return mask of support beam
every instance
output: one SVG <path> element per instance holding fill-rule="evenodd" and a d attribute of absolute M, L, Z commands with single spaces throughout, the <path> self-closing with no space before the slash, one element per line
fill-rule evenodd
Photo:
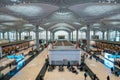
<path fill-rule="evenodd" d="M 50 41 L 52 41 L 52 33 L 50 31 Z"/>
<path fill-rule="evenodd" d="M 21 32 L 19 32 L 19 40 L 21 40 Z"/>
<path fill-rule="evenodd" d="M 30 30 L 28 33 L 29 38 L 31 35 L 30 34 Z"/>
<path fill-rule="evenodd" d="M 96 35 L 96 31 L 94 29 L 93 31 L 93 36 L 95 36 Z"/>
<path fill-rule="evenodd" d="M 114 41 L 116 41 L 117 35 L 117 30 L 115 28 L 115 36 Z"/>
<path fill-rule="evenodd" d="M 72 42 L 73 40 L 73 30 L 72 32 Z"/>
<path fill-rule="evenodd" d="M 120 40 L 120 30 L 119 32 L 119 42 Z"/>
<path fill-rule="evenodd" d="M 18 41 L 18 31 L 16 29 L 16 41 Z"/>
<path fill-rule="evenodd" d="M 110 36 L 110 32 L 108 28 L 107 32 L 106 37 L 107 35 L 107 40 L 111 39 L 110 38 L 109 34 Z"/>
<path fill-rule="evenodd" d="M 39 40 L 41 37 L 41 32 L 39 32 Z M 32 39 L 32 38 L 31 37 L 31 39 Z"/>
<path fill-rule="evenodd" d="M 87 38 L 87 49 L 89 52 L 90 46 L 90 25 L 87 25 L 86 38 L 87 36 L 86 40 Z"/>
<path fill-rule="evenodd" d="M 1 31 L 0 33 L 0 41 L 1 39 Z"/>
<path fill-rule="evenodd" d="M 36 36 L 36 50 L 39 51 L 39 26 L 37 24 L 35 32 L 36 31 L 35 33 L 37 34 L 35 34 Z"/>
<path fill-rule="evenodd" d="M 7 38 L 10 42 L 9 32 L 7 32 Z"/>
<path fill-rule="evenodd" d="M 76 48 L 78 48 L 78 29 L 76 29 Z"/>
<path fill-rule="evenodd" d="M 4 40 L 5 37 L 4 32 L 2 32 L 2 37 Z"/>
<path fill-rule="evenodd" d="M 67 34 L 69 34 L 69 41 L 71 41 L 71 32 Z"/>
<path fill-rule="evenodd" d="M 102 31 L 102 40 L 104 40 L 105 31 Z"/>
<path fill-rule="evenodd" d="M 55 37 L 55 33 L 53 32 L 52 32 L 52 39 L 54 42 L 55 38 L 54 40 Z"/>
<path fill-rule="evenodd" d="M 48 30 L 46 30 L 46 45 L 48 45 Z"/>

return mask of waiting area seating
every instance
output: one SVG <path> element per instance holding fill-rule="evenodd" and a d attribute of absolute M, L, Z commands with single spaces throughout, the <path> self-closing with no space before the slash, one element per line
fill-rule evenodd
<path fill-rule="evenodd" d="M 59 66 L 59 71 L 64 71 L 64 70 L 63 66 Z"/>

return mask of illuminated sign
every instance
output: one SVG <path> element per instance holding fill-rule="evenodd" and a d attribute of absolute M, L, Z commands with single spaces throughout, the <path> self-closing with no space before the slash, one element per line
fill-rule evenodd
<path fill-rule="evenodd" d="M 108 67 L 110 68 L 114 68 L 114 58 L 109 57 L 114 55 L 112 55 L 107 53 L 104 53 L 104 58 L 105 56 L 104 60 L 104 64 Z"/>
<path fill-rule="evenodd" d="M 107 57 L 112 58 L 120 58 L 120 55 L 110 55 Z"/>

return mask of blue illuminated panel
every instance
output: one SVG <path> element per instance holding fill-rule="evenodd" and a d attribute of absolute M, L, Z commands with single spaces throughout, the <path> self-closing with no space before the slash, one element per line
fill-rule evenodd
<path fill-rule="evenodd" d="M 17 65 L 17 70 L 23 67 L 25 63 L 24 59 L 20 61 L 19 61 Z"/>
<path fill-rule="evenodd" d="M 110 56 L 114 56 L 105 52 L 104 55 L 105 59 L 104 57 L 104 63 L 106 66 L 110 68 L 114 68 L 114 58 L 108 57 Z"/>

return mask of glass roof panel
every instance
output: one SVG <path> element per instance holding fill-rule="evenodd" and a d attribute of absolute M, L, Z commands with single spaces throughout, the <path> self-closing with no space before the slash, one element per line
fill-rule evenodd
<path fill-rule="evenodd" d="M 58 28 L 63 27 L 72 29 L 76 29 L 74 27 L 66 23 L 59 23 L 55 25 L 50 28 L 53 28 L 60 27 Z"/>
<path fill-rule="evenodd" d="M 71 31 L 71 30 L 65 27 L 58 27 L 54 29 L 53 30 L 53 31 L 60 30 L 64 30 Z"/>
<path fill-rule="evenodd" d="M 45 30 L 41 27 L 39 27 L 40 30 Z"/>
<path fill-rule="evenodd" d="M 19 5 L 15 5 L 17 6 L 7 6 L 8 9 L 14 12 L 19 13 L 23 15 L 31 17 L 29 16 L 35 16 L 39 15 L 43 13 L 43 9 L 41 7 L 29 5 L 21 5 L 23 6 Z"/>
<path fill-rule="evenodd" d="M 13 16 L 7 15 L 0 15 L 0 21 L 4 21 L 11 20 L 17 20 L 19 19 Z"/>
<path fill-rule="evenodd" d="M 49 22 L 44 24 L 46 26 L 51 24 Z"/>
<path fill-rule="evenodd" d="M 112 16 L 106 19 L 120 19 L 120 14 L 119 14 Z"/>
<path fill-rule="evenodd" d="M 24 24 L 24 26 L 34 26 L 31 24 Z"/>
<path fill-rule="evenodd" d="M 12 26 L 16 24 L 14 23 L 6 22 L 8 23 L 1 23 L 4 25 Z"/>
<path fill-rule="evenodd" d="M 1 28 L 3 25 L 0 25 Z"/>
<path fill-rule="evenodd" d="M 120 24 L 120 22 L 110 22 L 111 23 L 109 24 L 116 25 Z"/>
<path fill-rule="evenodd" d="M 49 16 L 47 21 L 49 22 L 54 21 L 64 21 L 77 22 L 79 20 L 77 16 L 76 18 L 76 15 L 73 15 L 75 14 L 69 11 L 67 11 L 63 12 L 65 11 L 61 12 L 63 11 L 59 12 L 60 11 L 54 13 L 50 16 Z"/>
<path fill-rule="evenodd" d="M 100 26 L 102 24 L 96 23 L 94 24 L 92 25 L 94 26 Z"/>
<path fill-rule="evenodd" d="M 120 6 L 116 5 L 95 5 L 87 7 L 84 11 L 85 13 L 91 15 L 92 16 L 96 16 L 101 15 L 105 13 L 116 9 L 120 9 Z"/>
<path fill-rule="evenodd" d="M 73 24 L 80 25 L 81 25 L 81 24 L 77 22 L 73 22 Z"/>
<path fill-rule="evenodd" d="M 0 26 L 0 29 L 6 29 L 6 27 Z"/>
<path fill-rule="evenodd" d="M 79 30 L 87 30 L 87 27 L 83 27 Z"/>

